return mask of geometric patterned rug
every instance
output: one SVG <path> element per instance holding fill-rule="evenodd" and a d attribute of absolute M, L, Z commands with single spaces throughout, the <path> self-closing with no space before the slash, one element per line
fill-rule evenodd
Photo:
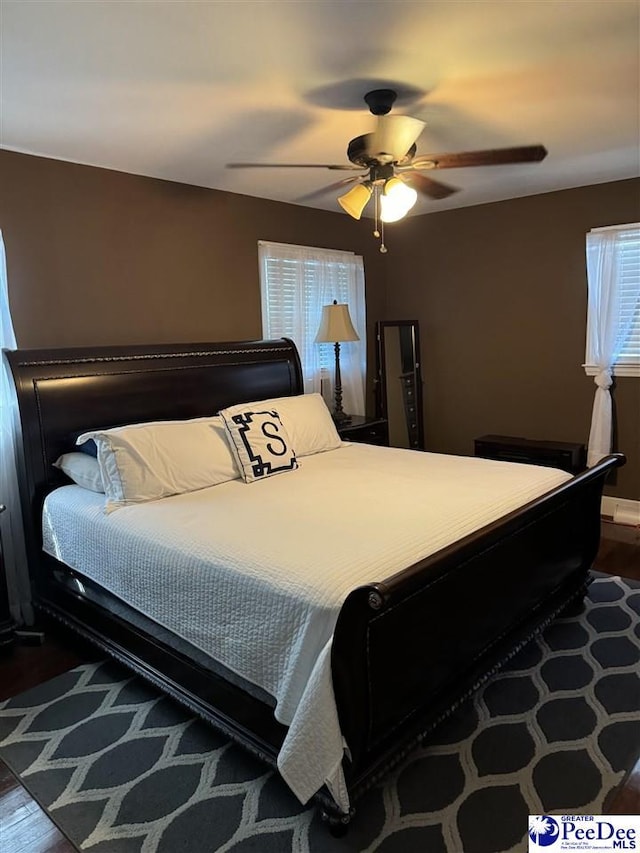
<path fill-rule="evenodd" d="M 332 839 L 313 808 L 301 806 L 275 773 L 150 686 L 111 661 L 81 666 L 0 704 L 0 754 L 76 847 L 94 853 L 422 853 L 501 853 L 525 850 L 528 814 L 600 814 L 640 752 L 640 583 L 596 574 L 580 614 L 559 618 L 527 646 L 388 776 L 356 803 L 356 815 L 345 839 Z"/>

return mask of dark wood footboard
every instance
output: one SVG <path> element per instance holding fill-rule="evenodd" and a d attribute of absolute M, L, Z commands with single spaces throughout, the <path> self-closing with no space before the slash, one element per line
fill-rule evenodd
<path fill-rule="evenodd" d="M 601 493 L 607 472 L 624 462 L 623 455 L 610 455 L 598 465 L 511 514 L 384 581 L 353 591 L 343 606 L 334 637 L 332 669 L 342 731 L 350 747 L 352 762 L 347 768 L 350 789 L 355 798 L 439 722 L 466 695 L 473 690 L 585 587 L 599 545 Z"/>

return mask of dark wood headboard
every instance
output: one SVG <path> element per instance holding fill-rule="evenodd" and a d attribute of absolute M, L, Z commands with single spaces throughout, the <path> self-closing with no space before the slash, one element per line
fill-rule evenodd
<path fill-rule="evenodd" d="M 88 348 L 21 350 L 4 352 L 14 379 L 22 444 L 18 452 L 21 494 L 30 563 L 39 557 L 41 542 L 41 509 L 44 498 L 51 489 L 67 481 L 65 475 L 51 465 L 61 453 L 73 451 L 77 435 L 84 431 L 146 421 L 193 418 L 215 415 L 221 408 L 237 403 L 303 393 L 303 380 L 298 352 L 292 341 L 284 339 L 269 341 Z"/>

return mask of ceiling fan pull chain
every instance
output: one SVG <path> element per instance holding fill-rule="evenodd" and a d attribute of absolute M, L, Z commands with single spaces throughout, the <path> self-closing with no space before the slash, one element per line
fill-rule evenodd
<path fill-rule="evenodd" d="M 379 224 L 379 195 L 380 189 L 378 185 L 374 184 L 373 190 L 374 194 L 374 227 L 373 236 L 377 238 L 380 237 Z"/>
<path fill-rule="evenodd" d="M 384 243 L 384 222 L 380 219 L 379 214 L 380 207 L 379 204 L 379 200 L 381 189 L 379 184 L 374 184 L 373 188 L 374 202 L 374 227 L 373 236 L 377 238 L 381 237 L 381 243 L 379 251 L 382 253 L 387 253 L 387 249 Z"/>
<path fill-rule="evenodd" d="M 381 221 L 381 243 L 379 251 L 382 253 L 387 253 L 387 248 L 384 242 L 384 221 Z"/>

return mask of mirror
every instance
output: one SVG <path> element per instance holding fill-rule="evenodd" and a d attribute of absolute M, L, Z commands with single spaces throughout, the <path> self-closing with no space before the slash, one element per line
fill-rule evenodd
<path fill-rule="evenodd" d="M 420 357 L 418 321 L 379 321 L 376 325 L 377 349 L 377 395 L 376 404 L 377 416 L 388 420 L 389 446 L 424 450 L 424 440 Z"/>

